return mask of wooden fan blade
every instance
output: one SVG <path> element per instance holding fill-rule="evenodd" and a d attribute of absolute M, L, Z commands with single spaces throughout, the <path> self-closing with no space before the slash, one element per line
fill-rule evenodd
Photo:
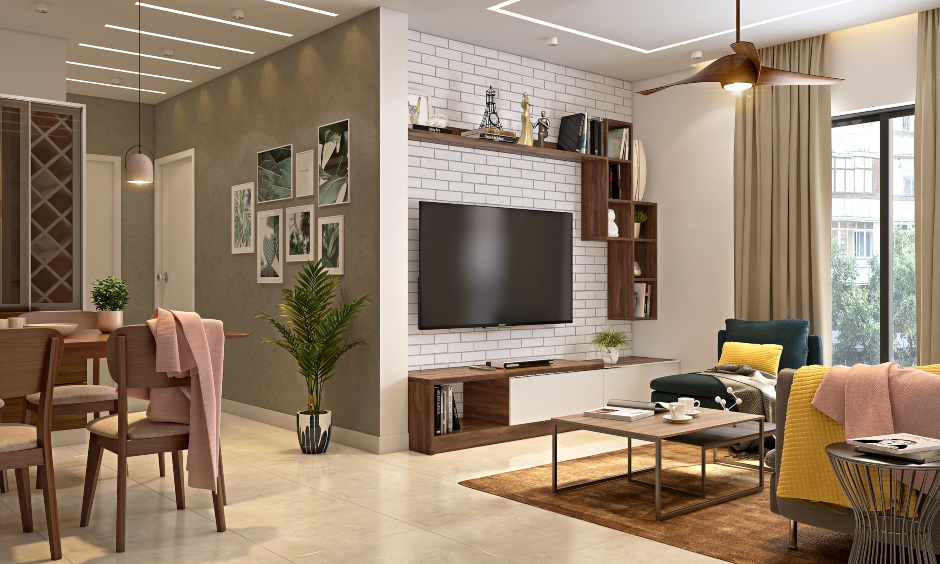
<path fill-rule="evenodd" d="M 740 41 L 730 45 L 733 51 L 738 54 L 747 57 L 755 67 L 755 68 L 759 77 L 761 66 L 760 59 L 756 47 L 752 42 Z"/>
<path fill-rule="evenodd" d="M 764 67 L 761 72 L 758 80 L 755 86 L 784 86 L 807 85 L 832 85 L 842 81 L 843 79 L 786 71 L 768 67 Z"/>
<path fill-rule="evenodd" d="M 708 82 L 719 82 L 737 77 L 743 72 L 748 76 L 753 76 L 753 70 L 749 61 L 745 56 L 735 54 L 722 57 L 713 62 L 697 73 L 685 79 L 659 87 L 642 91 L 638 94 L 648 95 L 673 86 L 688 84 Z"/>

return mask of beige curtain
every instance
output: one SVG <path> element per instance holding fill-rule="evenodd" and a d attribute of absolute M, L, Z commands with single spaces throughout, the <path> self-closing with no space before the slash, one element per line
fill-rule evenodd
<path fill-rule="evenodd" d="M 758 320 L 793 318 L 809 320 L 811 332 L 822 336 L 827 362 L 831 348 L 831 118 L 829 86 L 795 86 L 791 87 L 755 87 L 740 94 L 736 103 L 734 203 L 735 247 L 735 316 L 741 319 Z M 784 70 L 827 76 L 827 36 L 818 36 L 759 50 L 762 65 Z"/>
<path fill-rule="evenodd" d="M 918 31 L 917 82 L 915 101 L 914 168 L 917 326 L 918 360 L 920 364 L 940 363 L 940 260 L 935 256 L 940 250 L 940 199 L 937 194 L 940 189 L 940 149 L 938 123 L 940 116 L 940 8 L 919 13 Z"/>

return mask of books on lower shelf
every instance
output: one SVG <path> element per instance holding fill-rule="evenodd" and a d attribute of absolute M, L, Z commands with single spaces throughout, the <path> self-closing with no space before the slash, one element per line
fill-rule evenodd
<path fill-rule="evenodd" d="M 874 436 L 848 439 L 847 443 L 856 447 L 856 451 L 873 454 L 915 462 L 934 462 L 940 460 L 940 440 L 928 437 L 904 433 Z"/>
<path fill-rule="evenodd" d="M 461 429 L 454 393 L 453 385 L 450 384 L 434 385 L 435 418 L 434 416 L 434 433 L 436 436 L 453 432 Z"/>
<path fill-rule="evenodd" d="M 652 284 L 646 283 L 634 283 L 634 289 L 635 309 L 634 318 L 645 318 L 651 316 L 651 312 Z"/>
<path fill-rule="evenodd" d="M 583 416 L 589 417 L 625 421 L 634 421 L 650 417 L 654 414 L 654 410 L 649 410 L 615 407 L 603 407 L 583 412 Z"/>

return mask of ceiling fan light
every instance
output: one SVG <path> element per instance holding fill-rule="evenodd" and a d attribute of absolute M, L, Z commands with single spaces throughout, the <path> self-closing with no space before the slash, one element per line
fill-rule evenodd
<path fill-rule="evenodd" d="M 730 91 L 737 92 L 746 90 L 752 88 L 754 84 L 747 82 L 735 82 L 731 83 L 723 83 L 722 86 L 725 90 Z"/>
<path fill-rule="evenodd" d="M 141 153 L 134 153 L 126 158 L 125 165 L 126 181 L 131 184 L 143 185 L 153 183 L 154 175 L 154 170 L 153 163 L 148 155 Z"/>

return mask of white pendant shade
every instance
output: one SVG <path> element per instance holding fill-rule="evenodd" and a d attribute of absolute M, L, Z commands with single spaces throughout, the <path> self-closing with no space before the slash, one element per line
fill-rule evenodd
<path fill-rule="evenodd" d="M 153 163 L 149 156 L 143 153 L 134 153 L 127 157 L 125 164 L 126 182 L 133 184 L 149 184 L 153 183 L 154 175 L 154 168 Z"/>

